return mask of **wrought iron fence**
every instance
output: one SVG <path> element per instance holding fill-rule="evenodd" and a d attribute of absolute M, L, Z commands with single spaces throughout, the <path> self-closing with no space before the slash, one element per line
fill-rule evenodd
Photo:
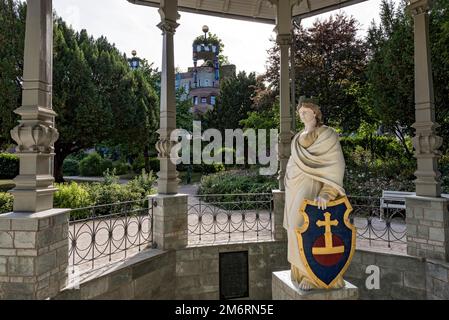
<path fill-rule="evenodd" d="M 74 266 L 78 266 L 90 263 L 92 269 L 96 263 L 101 264 L 122 258 L 126 258 L 129 251 L 134 250 L 138 251 L 152 244 L 153 240 L 153 199 L 142 199 L 137 201 L 132 201 L 88 207 L 71 210 L 69 226 L 69 265 Z"/>
<path fill-rule="evenodd" d="M 385 243 L 390 249 L 392 244 L 406 244 L 406 210 L 401 208 L 392 208 L 387 206 L 383 208 L 380 207 L 380 198 L 374 197 L 348 197 L 353 208 L 350 218 L 351 223 L 353 223 L 357 229 L 357 237 L 360 243 L 366 242 L 369 246 L 380 242 Z"/>
<path fill-rule="evenodd" d="M 222 241 L 268 240 L 272 239 L 273 223 L 272 225 L 273 202 L 273 197 L 271 193 L 247 193 L 245 194 L 221 194 L 201 195 L 189 198 L 188 211 L 188 225 L 189 243 L 203 242 L 202 243 Z"/>
<path fill-rule="evenodd" d="M 196 196 L 189 199 L 188 214 L 188 230 L 190 243 L 201 242 L 203 243 L 221 241 L 261 240 L 272 239 L 273 227 L 272 219 L 273 203 L 272 193 L 252 193 L 250 194 L 217 194 Z M 358 197 L 348 196 L 353 209 L 350 216 L 351 222 L 356 226 L 358 243 L 362 246 L 371 246 L 375 244 L 385 245 L 390 248 L 392 244 L 406 244 L 406 234 L 405 209 L 392 208 L 388 207 L 380 208 L 380 197 Z"/>

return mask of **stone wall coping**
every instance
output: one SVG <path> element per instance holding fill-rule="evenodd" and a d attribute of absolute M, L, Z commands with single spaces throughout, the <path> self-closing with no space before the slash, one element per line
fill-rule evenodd
<path fill-rule="evenodd" d="M 200 244 L 202 243 L 196 244 L 192 244 L 188 245 L 185 249 L 206 248 L 221 247 L 225 246 L 229 247 L 236 246 L 248 245 L 257 244 L 262 244 L 275 243 L 275 242 L 279 243 L 283 243 L 283 242 L 287 243 L 287 241 L 281 240 L 269 240 L 259 241 L 253 240 L 243 241 L 245 242 L 242 241 L 229 243 L 229 242 L 218 243 L 220 242 L 215 243 L 211 243 L 207 244 L 208 243 Z"/>
<path fill-rule="evenodd" d="M 443 197 L 428 197 L 422 196 L 411 195 L 407 196 L 404 196 L 405 199 L 424 201 L 442 202 L 449 202 L 449 198 Z"/>
<path fill-rule="evenodd" d="M 167 198 L 177 198 L 188 197 L 191 195 L 187 194 L 178 193 L 174 194 L 158 194 L 150 195 L 149 194 L 148 199 Z"/>
<path fill-rule="evenodd" d="M 447 262 L 439 260 L 430 259 L 426 259 L 426 262 L 431 264 L 440 266 L 445 268 L 449 270 L 449 262 Z"/>
<path fill-rule="evenodd" d="M 106 265 L 93 269 L 91 269 L 83 273 L 78 275 L 81 279 L 77 285 L 81 285 L 87 282 L 101 278 L 106 277 L 114 273 L 120 272 L 120 270 L 125 269 L 131 266 L 137 265 L 142 262 L 147 262 L 151 259 L 167 253 L 168 252 L 156 249 L 151 249 L 149 250 L 144 250 L 129 258 Z M 73 289 L 74 285 L 69 285 L 61 290 L 61 291 Z M 69 265 L 69 276 L 72 275 L 70 271 L 71 267 Z"/>
<path fill-rule="evenodd" d="M 15 220 L 36 219 L 44 219 L 55 216 L 65 213 L 69 212 L 73 209 L 65 208 L 63 209 L 51 209 L 34 213 L 26 212 L 11 212 L 3 214 L 0 215 L 0 220 L 2 219 Z"/>
<path fill-rule="evenodd" d="M 422 262 L 426 261 L 426 258 L 422 257 L 413 256 L 406 254 L 408 253 L 396 252 L 387 252 L 379 250 L 376 249 L 378 248 L 368 248 L 358 249 L 357 247 L 356 251 L 370 253 L 379 254 L 377 255 L 396 256 L 403 257 L 413 259 Z"/>

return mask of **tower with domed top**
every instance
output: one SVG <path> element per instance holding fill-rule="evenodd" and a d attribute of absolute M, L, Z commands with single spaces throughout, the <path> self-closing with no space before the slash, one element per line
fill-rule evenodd
<path fill-rule="evenodd" d="M 198 113 L 203 113 L 214 108 L 218 96 L 220 92 L 220 81 L 235 74 L 236 69 L 235 65 L 228 64 L 224 64 L 220 55 L 223 48 L 221 41 L 214 35 L 209 32 L 209 27 L 205 25 L 202 29 L 204 35 L 199 36 L 194 40 L 192 45 L 193 67 L 188 68 L 187 72 L 176 74 L 176 90 L 183 88 L 182 100 L 192 99 L 193 112 Z"/>

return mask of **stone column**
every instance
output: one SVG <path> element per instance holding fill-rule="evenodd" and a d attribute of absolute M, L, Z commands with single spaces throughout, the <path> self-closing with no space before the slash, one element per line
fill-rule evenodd
<path fill-rule="evenodd" d="M 272 190 L 273 198 L 273 215 L 272 219 L 273 223 L 273 232 L 274 240 L 283 241 L 287 241 L 287 235 L 286 231 L 283 226 L 284 215 L 285 197 L 285 191 L 276 190 Z"/>
<path fill-rule="evenodd" d="M 52 0 L 28 0 L 26 25 L 22 106 L 14 111 L 21 116 L 20 124 L 11 131 L 11 135 L 18 145 L 17 150 L 20 160 L 20 174 L 15 179 L 16 187 L 12 191 L 14 198 L 14 212 L 0 215 L 0 299 L 44 299 L 56 296 L 66 284 L 68 259 L 68 209 L 53 209 L 53 194 L 56 189 L 52 187 L 54 179 L 51 172 L 51 161 L 54 154 L 52 145 L 59 135 L 54 127 L 55 114 L 52 108 L 52 69 L 53 21 Z"/>
<path fill-rule="evenodd" d="M 414 54 L 415 70 L 415 98 L 416 122 L 412 125 L 416 130 L 413 140 L 417 162 L 417 170 L 414 175 L 418 178 L 415 181 L 417 195 L 428 197 L 440 197 L 441 193 L 441 188 L 440 175 L 437 162 L 440 156 L 438 149 L 442 143 L 442 138 L 436 135 L 435 131 L 439 126 L 435 121 L 434 97 L 429 38 L 429 16 L 428 12 L 431 5 L 431 0 L 411 0 L 408 6 L 408 10 L 412 13 L 414 20 L 414 44 L 415 50 Z"/>
<path fill-rule="evenodd" d="M 165 250 L 177 250 L 185 248 L 187 246 L 188 228 L 187 222 L 188 216 L 188 195 L 178 193 L 175 195 L 163 195 L 159 194 L 150 196 L 150 201 L 153 201 L 153 243 L 158 249 Z"/>
<path fill-rule="evenodd" d="M 406 198 L 406 218 L 407 252 L 409 255 L 446 261 L 449 261 L 449 213 L 448 211 L 449 199 L 443 198 L 433 198 L 414 196 Z"/>
<path fill-rule="evenodd" d="M 291 141 L 291 123 L 290 100 L 290 87 L 289 52 L 292 41 L 292 36 L 291 32 L 292 24 L 292 2 L 288 0 L 286 1 L 270 1 L 276 6 L 276 26 L 275 30 L 277 34 L 276 41 L 280 48 L 280 126 L 278 154 L 279 163 L 280 167 L 278 179 L 279 181 L 279 188 L 281 191 L 285 190 L 284 181 L 287 163 L 291 153 L 290 143 Z"/>
<path fill-rule="evenodd" d="M 161 17 L 161 22 L 157 25 L 162 31 L 163 43 L 161 82 L 160 118 L 159 141 L 155 144 L 159 153 L 160 167 L 158 174 L 158 194 L 150 197 L 153 202 L 153 240 L 156 247 L 162 250 L 173 250 L 185 248 L 187 244 L 187 202 L 188 196 L 184 194 L 178 194 L 178 185 L 179 181 L 175 161 L 171 155 L 171 150 L 177 141 L 171 141 L 170 135 L 176 128 L 176 107 L 175 84 L 174 51 L 174 33 L 179 25 L 176 21 L 180 18 L 177 9 L 177 0 L 161 0 L 159 12 Z"/>
<path fill-rule="evenodd" d="M 441 185 L 437 162 L 440 156 L 438 149 L 442 143 L 442 138 L 436 135 L 435 131 L 438 127 L 435 117 L 433 85 L 429 39 L 429 12 L 432 2 L 431 0 L 410 0 L 407 8 L 411 13 L 414 19 L 415 75 L 415 99 L 416 121 L 413 125 L 416 131 L 413 141 L 418 168 L 415 174 L 417 178 L 415 182 L 416 186 L 416 196 L 406 198 L 407 246 L 408 254 L 421 257 L 449 261 L 449 214 L 448 209 L 449 199 L 441 198 Z"/>
<path fill-rule="evenodd" d="M 178 191 L 178 185 L 179 181 L 175 163 L 170 156 L 171 150 L 176 142 L 170 140 L 170 135 L 176 128 L 176 105 L 175 82 L 174 53 L 174 42 L 173 40 L 176 29 L 179 25 L 176 21 L 179 17 L 177 10 L 177 0 L 171 0 L 167 1 L 161 0 L 159 12 L 161 17 L 161 21 L 157 26 L 162 30 L 163 42 L 161 77 L 160 119 L 160 127 L 158 131 L 159 136 L 159 140 L 156 144 L 156 148 L 158 152 L 158 157 L 160 161 L 160 169 L 157 182 L 159 194 L 176 194 Z"/>
<path fill-rule="evenodd" d="M 53 119 L 56 114 L 52 109 L 52 73 L 53 23 L 52 0 L 39 0 L 37 1 L 28 1 L 25 42 L 22 106 L 14 111 L 21 116 L 20 124 L 11 131 L 11 136 L 18 143 L 17 151 L 20 158 L 20 174 L 14 179 L 16 186 L 11 192 L 14 196 L 14 212 L 38 212 L 53 208 L 53 195 L 56 190 L 53 186 L 54 179 L 50 167 L 54 153 L 53 144 L 58 139 L 58 133 L 53 124 Z"/>
<path fill-rule="evenodd" d="M 45 299 L 54 297 L 67 285 L 68 268 L 68 209 L 53 209 L 31 214 L 16 212 L 0 215 L 0 299 Z M 39 2 L 34 0 L 28 2 Z"/>

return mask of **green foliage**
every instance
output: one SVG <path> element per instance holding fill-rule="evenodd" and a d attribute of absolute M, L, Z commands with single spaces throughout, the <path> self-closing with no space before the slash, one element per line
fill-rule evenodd
<path fill-rule="evenodd" d="M 102 176 L 104 172 L 108 169 L 112 169 L 112 161 L 107 159 L 103 159 L 98 153 L 94 152 L 82 160 L 81 160 L 79 164 L 80 172 L 82 176 Z"/>
<path fill-rule="evenodd" d="M 182 99 L 185 94 L 185 90 L 182 86 L 176 93 L 176 124 L 177 128 L 186 130 L 192 133 L 193 129 L 193 121 L 194 119 L 193 112 L 190 111 L 193 106 L 192 99 Z"/>
<path fill-rule="evenodd" d="M 18 115 L 12 111 L 21 105 L 21 80 L 23 72 L 23 58 L 25 31 L 26 6 L 22 1 L 12 0 L 1 0 L 0 3 L 0 95 L 0 150 L 13 142 L 10 136 L 10 130 L 17 125 Z"/>
<path fill-rule="evenodd" d="M 56 185 L 58 190 L 54 195 L 54 207 L 59 208 L 78 208 L 87 207 L 92 205 L 92 200 L 87 187 L 85 185 L 74 182 L 57 184 Z"/>
<path fill-rule="evenodd" d="M 207 164 L 204 163 L 200 164 L 192 164 L 192 171 L 195 172 L 199 172 L 204 174 L 217 173 L 217 172 L 224 171 L 225 169 L 224 165 L 221 163 L 217 163 Z"/>
<path fill-rule="evenodd" d="M 155 172 L 155 173 L 160 171 L 160 162 L 158 158 L 156 157 L 152 157 L 154 158 L 150 158 L 149 164 L 150 164 L 151 171 Z"/>
<path fill-rule="evenodd" d="M 361 119 L 365 117 L 365 110 L 358 104 L 357 97 L 352 89 L 355 82 L 364 82 L 364 73 L 367 60 L 365 41 L 357 36 L 358 23 L 353 17 L 349 17 L 344 14 L 335 14 L 324 20 L 316 20 L 310 28 L 299 27 L 294 29 L 296 92 L 297 99 L 301 96 L 316 97 L 323 113 L 325 123 L 340 128 L 345 132 L 351 132 L 357 130 Z M 269 53 L 269 58 L 267 66 L 266 79 L 277 96 L 279 89 L 280 48 L 276 43 Z"/>
<path fill-rule="evenodd" d="M 77 176 L 80 174 L 79 165 L 79 161 L 73 158 L 66 158 L 63 163 L 63 174 L 66 176 Z"/>
<path fill-rule="evenodd" d="M 218 99 L 215 108 L 207 112 L 202 120 L 204 124 L 204 131 L 208 128 L 214 128 L 220 130 L 223 134 L 225 129 L 231 129 L 242 128 L 240 121 L 247 118 L 248 112 L 252 111 L 253 103 L 252 98 L 255 94 L 256 78 L 254 73 L 247 74 L 242 70 L 238 75 L 227 78 L 221 82 L 220 95 Z"/>
<path fill-rule="evenodd" d="M 0 192 L 0 214 L 3 213 L 11 212 L 13 209 L 13 203 L 14 199 L 12 195 L 9 193 L 4 192 Z"/>
<path fill-rule="evenodd" d="M 58 190 L 55 195 L 54 202 L 54 207 L 59 208 L 70 208 L 74 209 L 124 202 L 141 200 L 148 195 L 156 193 L 156 189 L 151 186 L 154 184 L 155 178 L 150 171 L 149 175 L 142 171 L 142 174 L 126 184 L 118 184 L 119 180 L 114 171 L 107 170 L 104 174 L 104 181 L 100 183 L 93 183 L 79 184 L 75 182 L 56 184 Z M 92 213 L 91 210 L 76 210 L 72 212 L 71 219 L 80 219 L 89 217 Z M 111 214 L 109 205 L 103 208 L 95 208 L 95 215 L 104 215 Z"/>
<path fill-rule="evenodd" d="M 400 7 L 396 10 L 392 0 L 383 0 L 381 6 L 381 22 L 380 26 L 372 25 L 369 30 L 367 39 L 371 57 L 367 69 L 367 75 L 366 96 L 377 118 L 391 133 L 396 134 L 403 143 L 404 150 L 411 159 L 412 151 L 405 143 L 406 136 L 412 134 L 411 126 L 415 120 L 414 91 L 414 60 L 413 23 L 411 17 Z"/>
<path fill-rule="evenodd" d="M 205 176 L 202 177 L 199 189 L 197 194 L 224 194 L 247 193 L 270 193 L 272 189 L 276 189 L 278 187 L 277 180 L 270 176 L 265 176 L 259 175 L 257 171 L 241 170 L 232 170 L 228 171 L 222 172 Z"/>
<path fill-rule="evenodd" d="M 273 107 L 269 109 L 259 111 L 253 111 L 248 113 L 248 117 L 240 121 L 240 125 L 241 125 L 246 129 L 267 129 L 265 130 L 274 129 L 279 129 L 280 123 L 280 112 L 279 103 L 274 103 Z"/>
<path fill-rule="evenodd" d="M 136 173 L 140 173 L 144 168 L 145 170 L 145 160 L 143 154 L 139 154 L 134 160 L 132 164 L 132 170 Z"/>
<path fill-rule="evenodd" d="M 19 158 L 18 156 L 14 154 L 0 153 L 0 179 L 11 179 L 16 177 L 19 173 Z"/>
<path fill-rule="evenodd" d="M 116 170 L 116 174 L 120 175 L 124 175 L 130 172 L 132 169 L 131 165 L 129 163 L 121 162 L 117 162 L 113 164 L 114 171 L 115 170 Z"/>
<path fill-rule="evenodd" d="M 138 176 L 137 176 L 132 180 L 128 183 L 128 187 L 131 192 L 134 193 L 138 194 L 142 197 L 155 193 L 156 191 L 153 187 L 155 180 L 156 182 L 156 178 L 151 170 L 148 174 L 144 171 L 146 170 L 142 170 L 142 173 Z"/>
<path fill-rule="evenodd" d="M 449 194 L 449 154 L 444 154 L 439 160 L 439 164 L 438 162 L 440 173 L 441 171 L 442 188 L 442 192 L 447 194 L 448 192 Z"/>
<path fill-rule="evenodd" d="M 340 141 L 347 164 L 351 162 L 354 158 L 354 152 L 360 149 L 369 151 L 369 160 L 371 161 L 375 159 L 385 160 L 392 159 L 399 161 L 403 160 L 406 161 L 406 157 L 400 142 L 396 138 L 387 136 L 365 135 L 367 136 L 354 136 L 341 138 Z M 411 144 L 411 141 L 407 142 Z"/>

